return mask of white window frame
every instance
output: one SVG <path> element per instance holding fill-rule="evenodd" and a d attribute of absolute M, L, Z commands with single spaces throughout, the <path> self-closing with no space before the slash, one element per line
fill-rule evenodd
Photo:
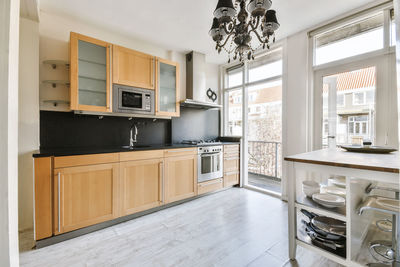
<path fill-rule="evenodd" d="M 309 151 L 322 148 L 322 99 L 319 94 L 323 88 L 318 88 L 321 77 L 372 66 L 377 66 L 377 82 L 375 94 L 381 89 L 381 94 L 388 94 L 384 97 L 375 95 L 376 102 L 375 117 L 372 121 L 376 126 L 378 121 L 382 124 L 382 119 L 380 118 L 382 114 L 391 114 L 389 110 L 389 105 L 385 105 L 382 98 L 386 98 L 386 102 L 393 96 L 391 88 L 396 81 L 393 75 L 390 62 L 395 59 L 395 47 L 390 45 L 390 11 L 394 5 L 390 2 L 376 6 L 346 17 L 337 22 L 333 22 L 310 32 L 309 33 L 309 59 L 312 64 L 310 67 L 310 100 L 313 105 L 309 107 L 309 120 L 308 127 L 310 134 L 308 138 L 308 145 L 307 147 Z M 349 23 L 360 21 L 360 19 L 366 18 L 381 11 L 384 15 L 384 46 L 382 49 L 342 59 L 319 65 L 315 65 L 315 36 L 322 33 Z M 386 142 L 388 134 L 393 135 L 389 139 L 397 145 L 397 140 L 391 126 L 386 121 L 384 125 L 380 125 L 379 127 L 374 127 L 375 131 L 373 142 L 384 143 Z"/>
<path fill-rule="evenodd" d="M 250 189 L 263 192 L 280 198 L 286 194 L 286 188 L 285 190 L 286 183 L 284 175 L 283 163 L 284 147 L 283 145 L 285 136 L 284 135 L 284 126 L 283 121 L 285 120 L 284 103 L 285 87 L 284 80 L 286 64 L 285 57 L 285 43 L 283 40 L 272 45 L 269 51 L 263 51 L 256 55 L 256 60 L 268 55 L 268 53 L 274 52 L 280 50 L 282 61 L 282 71 L 281 75 L 275 76 L 249 83 L 248 80 L 249 67 L 247 61 L 240 65 L 238 63 L 221 66 L 221 85 L 222 83 L 221 98 L 223 101 L 223 106 L 221 122 L 221 127 L 223 135 L 227 135 L 229 133 L 228 96 L 229 91 L 240 89 L 242 90 L 242 126 L 241 153 L 241 173 L 240 186 L 244 186 Z M 282 171 L 281 194 L 266 190 L 261 189 L 248 185 L 248 154 L 247 156 L 248 147 L 247 132 L 248 116 L 249 92 L 248 87 L 254 85 L 276 81 L 281 79 L 282 83 L 282 137 L 281 152 Z M 243 81 L 241 85 L 233 87 L 227 87 L 228 83 L 227 78 L 228 77 L 227 72 L 231 67 L 237 67 L 242 68 L 242 73 Z"/>

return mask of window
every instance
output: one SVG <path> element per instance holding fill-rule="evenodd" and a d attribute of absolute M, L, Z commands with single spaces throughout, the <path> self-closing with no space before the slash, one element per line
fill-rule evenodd
<path fill-rule="evenodd" d="M 366 103 L 366 93 L 365 91 L 363 92 L 357 92 L 353 93 L 353 105 L 365 105 Z"/>
<path fill-rule="evenodd" d="M 391 9 L 390 12 L 390 46 L 395 46 L 396 44 L 396 26 L 395 22 L 394 9 Z"/>
<path fill-rule="evenodd" d="M 345 23 L 335 28 L 316 35 L 314 37 L 315 54 L 314 65 L 319 65 L 346 58 L 374 51 L 384 48 L 384 11 L 380 11 L 365 18 L 365 17 L 355 22 L 349 23 Z"/>
<path fill-rule="evenodd" d="M 257 97 L 257 93 L 255 92 L 251 93 L 249 95 L 249 102 L 255 102 Z"/>
<path fill-rule="evenodd" d="M 236 87 L 241 85 L 242 83 L 242 73 L 241 69 L 233 69 L 232 71 L 228 71 L 227 75 L 228 79 L 227 80 L 228 86 L 226 87 L 231 88 Z"/>
<path fill-rule="evenodd" d="M 344 107 L 345 105 L 345 95 L 343 94 L 337 94 L 337 106 L 340 107 Z"/>
<path fill-rule="evenodd" d="M 238 90 L 233 90 L 228 92 L 228 99 L 227 106 L 228 104 L 227 113 L 227 135 L 236 136 L 240 136 L 242 133 L 242 127 L 241 129 L 242 121 L 242 106 L 241 102 L 242 96 L 242 90 L 240 89 L 236 89 Z"/>
<path fill-rule="evenodd" d="M 349 136 L 353 137 L 354 136 L 361 136 L 363 137 L 368 135 L 368 123 L 369 125 L 368 115 L 364 115 L 362 116 L 350 116 L 348 119 L 348 132 Z"/>

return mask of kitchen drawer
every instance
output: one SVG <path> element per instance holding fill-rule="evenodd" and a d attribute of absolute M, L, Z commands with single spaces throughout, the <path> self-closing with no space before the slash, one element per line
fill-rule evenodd
<path fill-rule="evenodd" d="M 236 145 L 224 145 L 224 154 L 239 154 L 240 152 L 240 145 L 238 144 Z"/>
<path fill-rule="evenodd" d="M 240 162 L 240 158 L 238 157 L 232 157 L 230 158 L 224 158 L 224 170 L 225 174 L 227 172 L 239 171 Z"/>
<path fill-rule="evenodd" d="M 164 156 L 164 151 L 162 150 L 150 150 L 148 151 L 143 151 L 125 152 L 121 152 L 120 155 L 120 160 L 121 162 L 126 161 L 143 160 L 148 159 L 152 159 L 163 158 Z"/>
<path fill-rule="evenodd" d="M 174 149 L 164 150 L 164 157 L 172 157 L 176 156 L 191 155 L 197 154 L 198 152 L 197 148 L 184 148 L 180 149 Z"/>
<path fill-rule="evenodd" d="M 239 172 L 229 172 L 224 174 L 224 187 L 227 187 L 239 184 L 239 176 L 240 176 Z"/>
<path fill-rule="evenodd" d="M 73 156 L 55 157 L 54 160 L 54 168 L 62 168 L 67 167 L 82 166 L 100 164 L 119 162 L 119 154 L 117 153 L 109 153 L 105 154 L 97 154 L 85 155 Z"/>
<path fill-rule="evenodd" d="M 224 179 L 221 178 L 201 183 L 198 183 L 198 195 L 210 192 L 216 191 L 223 188 L 223 180 Z"/>

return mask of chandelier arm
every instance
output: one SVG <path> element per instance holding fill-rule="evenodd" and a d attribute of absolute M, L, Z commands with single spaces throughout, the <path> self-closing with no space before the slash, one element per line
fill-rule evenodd
<path fill-rule="evenodd" d="M 249 23 L 253 31 L 257 29 L 260 23 L 260 18 L 261 17 L 257 16 L 257 19 L 255 27 L 252 22 Z"/>
<path fill-rule="evenodd" d="M 221 48 L 225 46 L 230 38 L 233 34 L 234 33 L 230 33 L 226 38 L 226 39 L 222 45 L 221 46 L 218 42 L 217 44 L 217 47 Z"/>
<path fill-rule="evenodd" d="M 263 41 L 261 37 L 257 31 L 256 30 L 258 29 L 254 29 L 250 31 L 249 34 L 252 32 L 255 33 L 255 34 L 260 42 L 264 44 L 268 43 L 268 39 L 267 39 Z"/>
<path fill-rule="evenodd" d="M 224 23 L 223 28 L 223 29 L 228 36 L 229 34 L 233 33 L 234 29 L 234 27 L 233 25 L 231 31 L 230 32 L 227 28 L 227 25 L 229 25 L 229 23 L 235 24 L 234 23 L 232 20 L 231 22 L 227 23 Z"/>

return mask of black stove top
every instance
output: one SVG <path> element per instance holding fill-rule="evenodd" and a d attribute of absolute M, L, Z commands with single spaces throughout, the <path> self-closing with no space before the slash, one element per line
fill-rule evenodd
<path fill-rule="evenodd" d="M 180 143 L 182 144 L 199 145 L 203 144 L 207 145 L 214 144 L 221 144 L 221 142 L 215 139 L 210 139 L 208 140 L 184 140 Z"/>

